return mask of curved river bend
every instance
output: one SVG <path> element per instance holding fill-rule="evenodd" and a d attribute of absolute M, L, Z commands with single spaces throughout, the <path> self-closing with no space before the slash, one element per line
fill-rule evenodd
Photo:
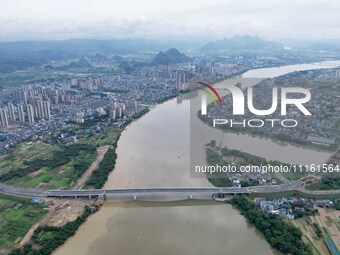
<path fill-rule="evenodd" d="M 192 201 L 182 201 L 166 203 L 132 202 L 122 203 L 105 203 L 101 210 L 90 218 L 80 227 L 75 236 L 71 237 L 66 243 L 54 252 L 55 255 L 110 255 L 114 254 L 125 255 L 139 254 L 144 255 L 162 254 L 166 255 L 187 254 L 245 255 L 251 254 L 255 255 L 280 254 L 271 248 L 262 235 L 253 227 L 248 225 L 243 217 L 229 205 L 212 202 Z M 189 128 L 190 100 L 198 100 L 197 91 L 168 101 L 160 105 L 138 120 L 129 125 L 120 137 L 117 150 L 118 156 L 116 168 L 110 175 L 104 188 L 135 187 L 168 187 L 211 186 L 205 178 L 190 178 L 189 164 L 189 141 L 190 137 Z M 287 162 L 308 162 L 312 157 L 314 161 L 322 162 L 328 157 L 327 153 L 313 151 L 289 145 L 281 145 L 268 139 L 263 139 L 246 135 L 239 135 L 227 132 L 217 131 L 216 135 L 223 138 L 223 143 L 229 147 L 241 150 L 271 159 L 277 159 Z M 243 77 L 273 77 L 294 71 L 320 68 L 323 66 L 309 65 L 296 65 L 277 68 L 268 68 L 252 70 L 244 74 Z M 202 135 L 200 152 L 204 155 L 203 145 L 211 139 Z M 203 123 L 195 123 L 201 126 L 204 135 L 204 129 L 211 128 Z M 259 146 L 266 149 L 258 150 Z"/>

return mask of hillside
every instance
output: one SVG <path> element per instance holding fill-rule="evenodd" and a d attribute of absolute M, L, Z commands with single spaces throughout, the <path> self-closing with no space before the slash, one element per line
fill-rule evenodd
<path fill-rule="evenodd" d="M 228 39 L 224 38 L 224 39 L 211 42 L 203 46 L 201 49 L 202 52 L 225 51 L 228 50 L 233 51 L 256 50 L 282 50 L 284 46 L 277 42 L 263 40 L 256 36 L 252 37 L 254 36 L 244 35 L 246 36 L 235 36 L 232 38 Z"/>
<path fill-rule="evenodd" d="M 159 65 L 164 64 L 162 65 L 181 63 L 190 61 L 190 57 L 189 57 L 184 54 L 179 52 L 177 49 L 173 48 L 165 52 L 159 52 L 159 54 L 153 59 L 152 64 L 153 65 Z"/>

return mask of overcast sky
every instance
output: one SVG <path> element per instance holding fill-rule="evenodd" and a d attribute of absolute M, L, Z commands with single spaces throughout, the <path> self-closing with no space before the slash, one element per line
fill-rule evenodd
<path fill-rule="evenodd" d="M 0 40 L 47 39 L 92 38 L 143 37 L 152 38 L 170 38 L 190 36 L 218 38 L 231 37 L 236 34 L 245 34 L 256 35 L 269 39 L 331 39 L 329 38 L 340 39 L 340 0 L 238 0 L 234 1 L 222 0 L 118 0 L 0 0 Z"/>

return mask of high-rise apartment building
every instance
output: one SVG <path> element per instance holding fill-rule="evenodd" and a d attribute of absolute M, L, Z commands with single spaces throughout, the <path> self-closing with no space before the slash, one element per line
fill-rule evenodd
<path fill-rule="evenodd" d="M 24 108 L 22 104 L 18 104 L 20 105 L 17 105 L 18 117 L 19 122 L 25 122 L 25 117 Z"/>
<path fill-rule="evenodd" d="M 50 107 L 50 103 L 47 101 L 43 101 L 43 117 L 45 120 L 49 120 L 51 118 Z"/>
<path fill-rule="evenodd" d="M 13 121 L 12 122 L 16 121 L 15 109 L 13 104 L 12 103 L 8 103 L 7 106 L 8 107 L 9 121 Z"/>
<path fill-rule="evenodd" d="M 44 118 L 43 111 L 43 102 L 42 100 L 38 100 L 37 103 L 37 117 L 41 119 Z"/>
<path fill-rule="evenodd" d="M 6 128 L 8 127 L 8 123 L 7 114 L 5 110 L 6 109 L 1 108 L 0 111 L 0 122 L 2 123 L 0 123 L 2 127 L 6 127 Z"/>
<path fill-rule="evenodd" d="M 30 123 L 34 123 L 35 119 L 34 121 L 34 110 L 33 106 L 29 104 L 28 106 L 27 104 L 27 110 L 28 122 Z"/>

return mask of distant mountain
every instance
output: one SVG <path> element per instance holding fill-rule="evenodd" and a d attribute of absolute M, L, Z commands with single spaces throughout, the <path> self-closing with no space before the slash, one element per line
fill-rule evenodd
<path fill-rule="evenodd" d="M 111 57 L 110 60 L 116 63 L 120 63 L 125 62 L 125 60 L 122 56 L 116 55 L 115 55 Z"/>
<path fill-rule="evenodd" d="M 316 51 L 323 51 L 336 52 L 340 52 L 340 42 L 338 41 L 325 41 L 327 40 L 323 41 L 312 42 L 308 44 L 307 44 L 305 48 L 308 49 Z"/>
<path fill-rule="evenodd" d="M 192 44 L 188 43 L 166 40 L 132 39 L 117 39 L 107 40 L 85 39 L 69 39 L 71 40 L 51 41 L 28 41 L 6 42 L 0 42 L 0 73 L 5 72 L 11 72 L 37 66 L 43 65 L 53 61 L 58 61 L 73 58 L 79 58 L 83 56 L 92 58 L 93 57 L 97 60 L 103 59 L 103 57 L 118 54 L 122 55 L 129 54 L 136 54 L 148 52 L 152 53 L 153 52 L 163 51 L 172 47 L 188 47 Z M 100 55 L 95 55 L 99 53 Z"/>
<path fill-rule="evenodd" d="M 102 54 L 98 53 L 93 56 L 88 57 L 92 60 L 90 61 L 97 62 L 103 62 L 108 60 L 108 58 Z"/>
<path fill-rule="evenodd" d="M 177 49 L 173 48 L 165 52 L 159 52 L 159 53 L 153 60 L 151 64 L 154 65 L 159 65 L 163 64 L 163 65 L 180 63 L 187 62 L 191 60 L 190 57 L 189 57 L 184 54 L 179 52 Z"/>
<path fill-rule="evenodd" d="M 92 66 L 88 60 L 86 58 L 82 57 L 79 61 L 75 62 L 71 62 L 69 65 L 70 68 L 79 68 L 88 67 L 92 67 Z"/>
<path fill-rule="evenodd" d="M 229 39 L 224 38 L 224 39 L 211 42 L 203 46 L 201 49 L 202 52 L 224 51 L 227 50 L 233 51 L 254 50 L 282 50 L 284 46 L 277 42 L 263 40 L 256 36 L 252 36 L 246 35 L 244 36 L 234 36 L 233 38 Z"/>

